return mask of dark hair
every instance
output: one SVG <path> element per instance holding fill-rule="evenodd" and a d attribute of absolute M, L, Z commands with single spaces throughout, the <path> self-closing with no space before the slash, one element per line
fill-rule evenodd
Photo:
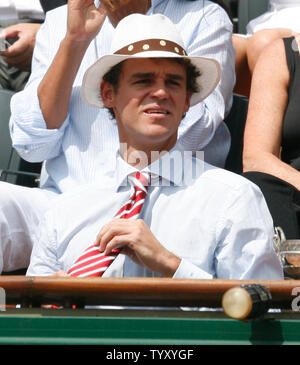
<path fill-rule="evenodd" d="M 182 65 L 186 68 L 186 77 L 187 83 L 186 87 L 188 92 L 196 93 L 200 90 L 197 84 L 197 79 L 201 74 L 197 67 L 193 65 L 189 59 L 182 58 L 178 58 L 174 57 L 175 58 L 167 58 L 167 59 Z M 122 71 L 124 61 L 123 61 L 112 67 L 103 77 L 103 80 L 109 83 L 113 86 L 115 92 L 117 92 L 119 84 L 120 75 Z M 112 108 L 107 108 L 112 119 L 116 118 L 114 112 Z"/>

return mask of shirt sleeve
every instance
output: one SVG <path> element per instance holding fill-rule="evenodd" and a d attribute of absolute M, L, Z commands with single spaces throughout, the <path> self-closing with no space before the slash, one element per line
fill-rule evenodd
<path fill-rule="evenodd" d="M 39 162 L 56 157 L 60 154 L 62 139 L 65 129 L 68 125 L 69 121 L 69 115 L 59 129 L 47 129 L 45 121 L 39 104 L 38 91 L 38 87 L 58 49 L 60 43 L 58 35 L 54 28 L 49 26 L 47 19 L 48 16 L 38 32 L 36 39 L 36 44 L 33 56 L 31 76 L 24 90 L 15 94 L 12 98 L 11 103 L 11 109 L 10 130 L 13 147 L 17 150 L 21 157 L 30 162 Z M 54 36 L 50 41 L 49 34 Z"/>
<path fill-rule="evenodd" d="M 278 256 L 275 252 L 273 245 L 274 228 L 272 219 L 264 198 L 259 188 L 255 185 L 247 182 L 238 189 L 234 191 L 229 191 L 229 197 L 221 218 L 217 228 L 217 234 L 218 240 L 215 252 L 214 263 L 217 278 L 221 278 L 245 280 L 255 279 L 260 280 L 283 280 L 283 270 Z"/>
<path fill-rule="evenodd" d="M 184 279 L 213 279 L 213 275 L 200 268 L 199 267 L 184 259 L 181 259 L 180 265 L 179 266 L 173 276 L 173 278 Z"/>
<path fill-rule="evenodd" d="M 228 131 L 223 122 L 232 105 L 232 98 L 235 81 L 235 53 L 232 41 L 232 24 L 228 16 L 222 8 L 213 3 L 208 9 L 204 16 L 198 22 L 193 33 L 193 36 L 187 46 L 187 54 L 192 55 L 203 56 L 217 60 L 221 67 L 221 80 L 213 93 L 202 102 L 190 108 L 186 118 L 183 120 L 179 130 L 179 135 L 178 146 L 184 150 L 200 150 L 207 146 L 212 140 L 221 124 L 227 133 Z"/>
<path fill-rule="evenodd" d="M 224 196 L 225 204 L 217 208 L 221 212 L 216 229 L 216 245 L 214 251 L 213 264 L 214 272 L 207 272 L 201 268 L 187 260 L 183 258 L 173 277 L 176 278 L 199 279 L 211 279 L 216 278 L 238 280 L 283 280 L 283 270 L 278 257 L 273 247 L 273 239 L 274 231 L 272 219 L 269 212 L 263 196 L 258 187 L 248 181 L 237 189 L 229 190 L 227 200 Z"/>
<path fill-rule="evenodd" d="M 53 221 L 53 216 L 48 212 L 44 217 L 40 224 L 39 235 L 38 239 L 34 245 L 31 256 L 30 263 L 26 275 L 29 276 L 47 276 L 54 275 L 57 271 L 62 270 L 62 268 L 57 259 L 57 243 L 55 231 L 53 229 L 54 226 Z"/>

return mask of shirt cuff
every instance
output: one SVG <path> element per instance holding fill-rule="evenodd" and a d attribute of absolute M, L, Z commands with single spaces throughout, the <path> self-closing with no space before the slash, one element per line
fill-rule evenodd
<path fill-rule="evenodd" d="M 184 259 L 181 259 L 181 261 L 176 271 L 173 276 L 173 278 L 184 279 L 213 279 L 213 276 L 205 271 L 199 268 L 199 267 Z"/>

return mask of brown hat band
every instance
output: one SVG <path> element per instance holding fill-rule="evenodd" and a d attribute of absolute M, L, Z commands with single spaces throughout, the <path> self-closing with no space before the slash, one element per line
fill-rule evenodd
<path fill-rule="evenodd" d="M 187 55 L 184 49 L 179 45 L 178 44 L 168 40 L 158 39 L 147 39 L 130 44 L 115 52 L 114 54 L 131 55 L 135 55 L 133 54 L 149 51 L 165 51 L 169 52 L 174 53 L 181 56 L 185 56 Z"/>

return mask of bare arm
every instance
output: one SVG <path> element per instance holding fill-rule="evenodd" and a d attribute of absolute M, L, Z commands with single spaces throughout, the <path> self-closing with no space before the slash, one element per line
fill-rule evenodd
<path fill-rule="evenodd" d="M 258 61 L 253 75 L 247 120 L 246 125 L 244 139 L 243 166 L 244 171 L 256 171 L 268 173 L 288 182 L 300 190 L 300 172 L 280 160 L 280 152 L 283 120 L 288 100 L 289 71 L 287 66 L 283 40 L 277 40 L 267 47 L 263 52 Z"/>
<path fill-rule="evenodd" d="M 99 9 L 95 8 L 93 0 L 73 0 L 68 2 L 68 20 L 66 36 L 62 41 L 55 57 L 45 76 L 39 86 L 38 93 L 40 104 L 48 129 L 52 129 L 59 128 L 66 118 L 68 111 L 70 97 L 74 80 L 84 55 L 91 41 L 100 30 L 106 16 L 106 12 L 103 6 L 100 5 Z"/>
<path fill-rule="evenodd" d="M 68 109 L 73 83 L 85 53 L 90 43 L 100 30 L 107 15 L 114 26 L 124 17 L 131 13 L 137 12 L 145 14 L 150 6 L 150 0 L 102 0 L 99 8 L 96 8 L 93 0 L 72 0 L 68 2 L 68 15 L 67 32 L 49 69 L 39 87 L 38 93 L 40 104 L 48 129 L 54 129 L 59 128 L 67 117 Z"/>

